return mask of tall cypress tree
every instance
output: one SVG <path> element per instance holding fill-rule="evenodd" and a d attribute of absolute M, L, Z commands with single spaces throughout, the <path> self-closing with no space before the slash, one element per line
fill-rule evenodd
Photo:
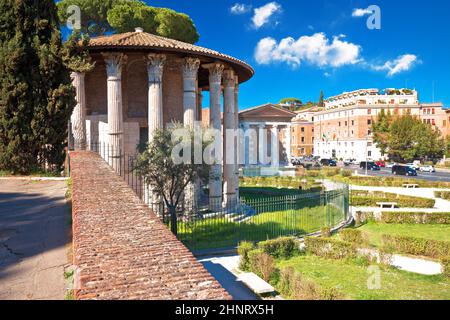
<path fill-rule="evenodd" d="M 71 84 L 70 73 L 64 62 L 65 51 L 61 39 L 56 7 L 52 0 L 0 0 L 0 89 L 0 169 L 8 170 L 14 173 L 26 174 L 45 165 L 55 172 L 62 169 L 65 156 L 64 150 L 67 133 L 67 124 L 75 104 L 75 93 Z"/>

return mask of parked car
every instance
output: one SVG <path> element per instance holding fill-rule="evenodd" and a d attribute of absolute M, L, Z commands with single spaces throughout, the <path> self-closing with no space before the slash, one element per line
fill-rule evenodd
<path fill-rule="evenodd" d="M 386 163 L 383 161 L 377 161 L 376 164 L 381 168 L 385 168 L 386 167 Z"/>
<path fill-rule="evenodd" d="M 413 176 L 417 176 L 417 171 L 413 168 L 409 166 L 406 166 L 396 165 L 392 167 L 392 174 L 396 175 Z"/>
<path fill-rule="evenodd" d="M 435 168 L 433 166 L 429 165 L 428 166 L 424 166 L 420 167 L 419 171 L 420 170 L 422 172 L 427 172 L 432 173 L 436 172 Z"/>
<path fill-rule="evenodd" d="M 356 160 L 357 159 L 344 159 L 343 162 L 345 166 L 349 166 L 355 164 Z"/>
<path fill-rule="evenodd" d="M 386 164 L 386 168 L 391 168 L 395 166 L 396 164 L 397 166 L 397 163 L 391 162 L 390 162 Z"/>
<path fill-rule="evenodd" d="M 320 162 L 321 165 L 326 166 L 335 167 L 337 166 L 337 162 L 335 160 L 331 159 L 321 159 Z"/>
<path fill-rule="evenodd" d="M 412 163 L 407 163 L 406 166 L 408 166 L 416 170 L 419 170 L 420 168 L 420 163 L 414 162 Z"/>
<path fill-rule="evenodd" d="M 375 163 L 376 162 L 370 161 L 364 161 L 360 162 L 360 168 L 362 169 L 366 169 L 366 166 L 368 170 L 374 171 L 378 171 L 380 170 L 380 166 Z"/>

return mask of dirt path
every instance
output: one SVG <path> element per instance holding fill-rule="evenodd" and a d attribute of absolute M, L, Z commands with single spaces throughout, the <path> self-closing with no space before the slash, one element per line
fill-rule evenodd
<path fill-rule="evenodd" d="M 69 218 L 68 207 L 65 199 L 66 181 L 35 181 L 10 179 L 8 180 L 0 180 L 0 299 L 64 299 L 65 293 L 64 267 L 67 263 L 66 245 L 68 241 Z"/>

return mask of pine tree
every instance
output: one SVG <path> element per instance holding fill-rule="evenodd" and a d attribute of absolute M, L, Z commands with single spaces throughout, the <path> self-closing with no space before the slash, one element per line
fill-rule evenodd
<path fill-rule="evenodd" d="M 64 62 L 64 53 L 55 4 L 52 0 L 1 0 L 0 5 L 1 14 L 0 21 L 0 169 L 22 174 L 26 174 L 44 166 L 56 172 L 61 171 L 65 157 L 64 147 L 67 134 L 67 124 L 75 103 L 75 93 L 71 83 L 69 71 Z"/>
<path fill-rule="evenodd" d="M 322 90 L 321 89 L 318 105 L 318 107 L 323 108 L 325 107 L 324 98 L 324 94 Z"/>

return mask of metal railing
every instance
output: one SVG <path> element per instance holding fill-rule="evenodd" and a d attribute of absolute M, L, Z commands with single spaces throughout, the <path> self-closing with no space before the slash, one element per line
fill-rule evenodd
<path fill-rule="evenodd" d="M 177 221 L 177 237 L 192 250 L 203 250 L 234 247 L 241 241 L 261 241 L 282 236 L 300 236 L 319 231 L 325 227 L 333 227 L 347 220 L 349 216 L 349 187 L 343 184 L 335 186 L 333 190 L 321 191 L 315 190 L 309 193 L 299 190 L 297 194 L 292 194 L 292 189 L 287 196 L 267 196 L 253 188 L 241 191 L 240 199 L 231 200 L 224 203 L 222 199 L 209 199 L 207 186 L 200 187 L 198 196 L 194 199 L 185 196 L 176 209 Z M 108 143 L 90 143 L 88 149 L 101 155 L 104 160 L 125 180 L 143 202 L 147 201 L 145 194 L 144 179 L 135 172 L 135 165 L 139 155 L 116 152 Z M 169 213 L 164 203 L 151 203 L 151 208 L 170 229 L 171 220 Z"/>

